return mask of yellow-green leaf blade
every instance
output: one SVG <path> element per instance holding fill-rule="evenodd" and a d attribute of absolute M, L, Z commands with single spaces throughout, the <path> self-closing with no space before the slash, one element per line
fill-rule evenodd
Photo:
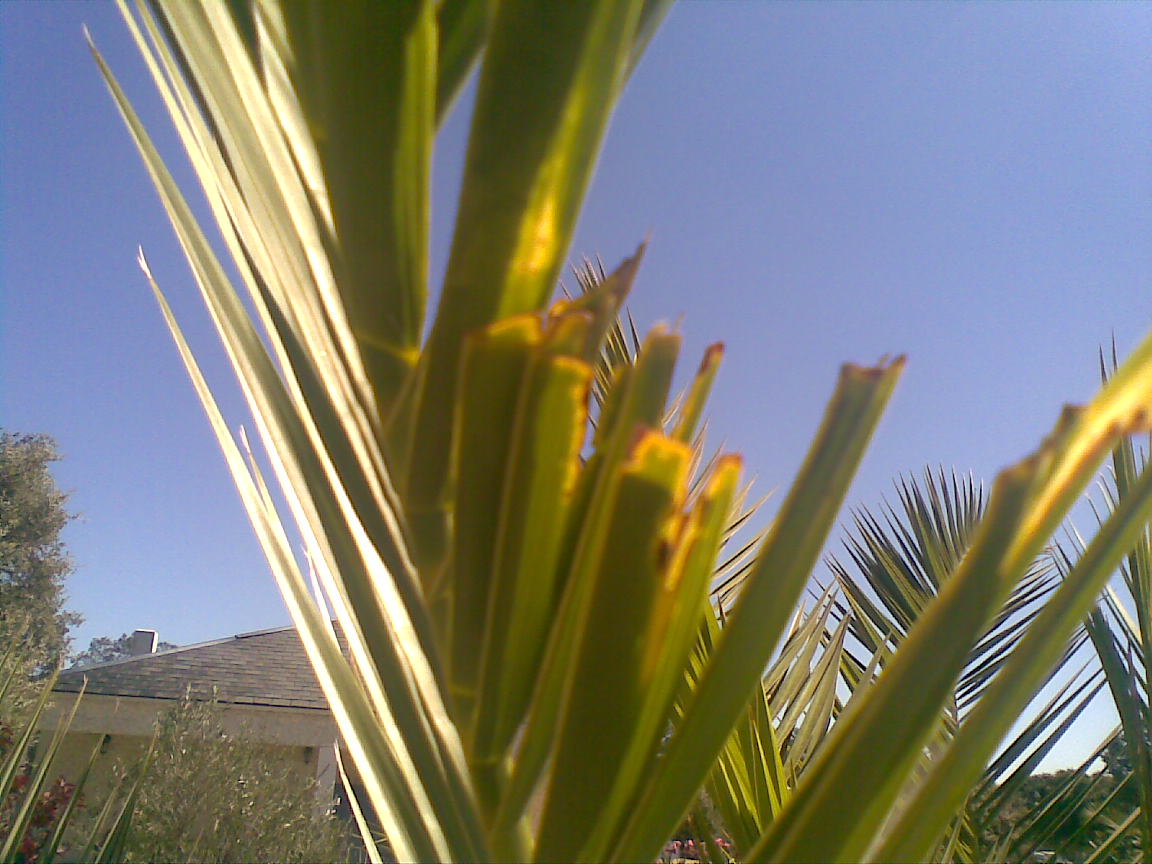
<path fill-rule="evenodd" d="M 591 366 L 575 358 L 550 356 L 540 351 L 528 380 L 517 437 L 516 455 L 504 501 L 495 573 L 495 584 L 488 607 L 487 634 L 475 735 L 476 749 L 481 758 L 496 759 L 507 747 L 524 716 L 558 600 L 560 545 L 579 469 L 579 451 L 585 435 Z"/>
<path fill-rule="evenodd" d="M 660 592 L 662 550 L 669 541 L 664 536 L 683 492 L 690 453 L 687 447 L 650 430 L 642 435 L 617 480 L 608 535 L 594 575 L 595 583 L 585 627 L 579 635 L 569 696 L 560 719 L 557 745 L 539 831 L 536 860 L 596 860 L 595 852 L 584 850 L 590 834 L 605 817 L 603 811 L 632 747 L 646 747 L 648 742 L 638 739 L 638 723 L 656 668 L 650 657 L 652 646 L 646 638 Z M 613 710 L 604 711 L 608 693 Z"/>
<path fill-rule="evenodd" d="M 846 366 L 815 441 L 745 584 L 736 608 L 724 630 L 690 705 L 613 855 L 616 860 L 635 860 L 654 855 L 685 812 L 739 716 L 743 713 L 786 623 L 816 561 L 868 441 L 903 368 L 903 359 L 886 366 L 870 369 Z"/>
<path fill-rule="evenodd" d="M 919 861 L 956 805 L 957 790 L 971 788 L 987 758 L 1042 683 L 1049 669 L 1062 653 L 1069 637 L 1092 607 L 1100 591 L 1152 517 L 1152 472 L 1146 470 L 1131 492 L 1099 530 L 1087 549 L 1040 613 L 960 729 L 952 743 L 920 787 L 909 811 L 917 818 L 903 817 L 876 852 L 885 861 Z"/>
<path fill-rule="evenodd" d="M 427 290 L 431 158 L 436 106 L 437 32 L 435 4 L 431 0 L 409 3 L 344 0 L 339 3 L 279 3 L 287 39 L 285 64 L 314 141 L 327 194 L 332 223 L 331 256 L 337 283 L 384 417 L 418 360 Z"/>
<path fill-rule="evenodd" d="M 492 503 L 502 499 L 508 471 L 507 463 L 517 420 L 521 391 L 534 348 L 541 340 L 540 321 L 535 315 L 521 315 L 499 322 L 469 338 L 464 353 L 458 404 L 455 464 L 454 543 L 447 588 L 451 614 L 449 676 L 460 719 L 469 726 L 479 671 L 498 540 L 500 509 Z"/>
<path fill-rule="evenodd" d="M 503 317 L 543 308 L 554 287 L 601 140 L 621 83 L 640 9 L 638 0 L 591 0 L 585 3 L 540 3 L 533 0 L 508 0 L 499 5 L 492 26 L 480 80 L 453 243 L 437 315 L 427 348 L 405 493 L 415 513 L 413 521 L 419 558 L 434 561 L 443 554 L 442 506 L 446 480 L 445 455 L 450 451 L 449 426 L 461 341 L 465 334 Z"/>

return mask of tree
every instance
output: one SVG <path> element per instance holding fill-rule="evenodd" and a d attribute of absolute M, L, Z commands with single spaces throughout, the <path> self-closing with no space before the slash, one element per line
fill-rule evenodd
<path fill-rule="evenodd" d="M 97 637 L 92 639 L 87 649 L 73 655 L 71 659 L 71 666 L 84 666 L 116 660 L 131 656 L 131 648 L 132 634 L 125 633 L 118 637 Z M 175 643 L 160 641 L 157 646 L 158 651 L 167 650 L 178 647 Z"/>
<path fill-rule="evenodd" d="M 1139 803 L 1139 790 L 1129 780 L 1131 769 L 1124 766 L 1124 744 L 1117 736 L 1102 756 L 1107 767 L 1095 773 L 1070 769 L 1032 775 L 1014 787 L 986 827 L 990 837 L 989 849 L 997 853 L 983 860 L 1024 861 L 1035 860 L 1039 850 L 1049 850 L 1056 861 L 1086 861 L 1111 838 L 1114 846 L 1096 859 L 1105 862 L 1138 860 L 1142 848 L 1139 827 L 1131 826 L 1116 838 L 1111 836 Z"/>
<path fill-rule="evenodd" d="M 7 645 L 19 638 L 22 659 L 28 672 L 49 667 L 63 658 L 69 645 L 69 629 L 81 623 L 82 617 L 65 609 L 65 581 L 74 568 L 60 535 L 73 517 L 66 509 L 67 495 L 57 487 L 49 465 L 60 458 L 54 440 L 47 435 L 14 433 L 0 429 L 0 643 Z"/>

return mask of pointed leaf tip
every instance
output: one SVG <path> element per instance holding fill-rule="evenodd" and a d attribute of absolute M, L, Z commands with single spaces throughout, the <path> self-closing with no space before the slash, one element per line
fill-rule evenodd
<path fill-rule="evenodd" d="M 721 342 L 717 342 L 708 346 L 704 352 L 699 369 L 700 374 L 704 374 L 719 365 L 725 353 L 725 343 Z"/>
<path fill-rule="evenodd" d="M 888 376 L 900 377 L 906 365 L 906 355 L 900 355 L 890 360 L 885 355 L 876 365 L 866 366 L 855 363 L 846 363 L 841 366 L 840 375 L 841 379 L 846 381 L 870 382 L 875 383 Z"/>

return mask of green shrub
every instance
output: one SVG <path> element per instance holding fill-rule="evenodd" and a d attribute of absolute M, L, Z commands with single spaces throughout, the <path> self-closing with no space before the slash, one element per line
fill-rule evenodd
<path fill-rule="evenodd" d="M 125 856 L 127 861 L 292 862 L 347 860 L 348 852 L 344 827 L 330 811 L 324 813 L 313 779 L 271 751 L 224 729 L 224 710 L 219 704 L 185 699 L 166 712 L 159 721 L 154 752 L 141 785 Z"/>

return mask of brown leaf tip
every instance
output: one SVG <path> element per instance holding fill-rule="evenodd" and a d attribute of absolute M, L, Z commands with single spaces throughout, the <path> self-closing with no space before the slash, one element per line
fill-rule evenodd
<path fill-rule="evenodd" d="M 877 380 L 891 374 L 900 374 L 906 365 L 906 355 L 902 354 L 889 361 L 887 354 L 882 357 L 875 366 L 863 366 L 852 363 L 847 363 L 842 366 L 842 376 L 848 377 Z"/>
<path fill-rule="evenodd" d="M 715 368 L 721 361 L 723 357 L 726 345 L 722 342 L 716 342 L 706 348 L 703 355 L 699 369 L 699 374 L 704 374 Z"/>

